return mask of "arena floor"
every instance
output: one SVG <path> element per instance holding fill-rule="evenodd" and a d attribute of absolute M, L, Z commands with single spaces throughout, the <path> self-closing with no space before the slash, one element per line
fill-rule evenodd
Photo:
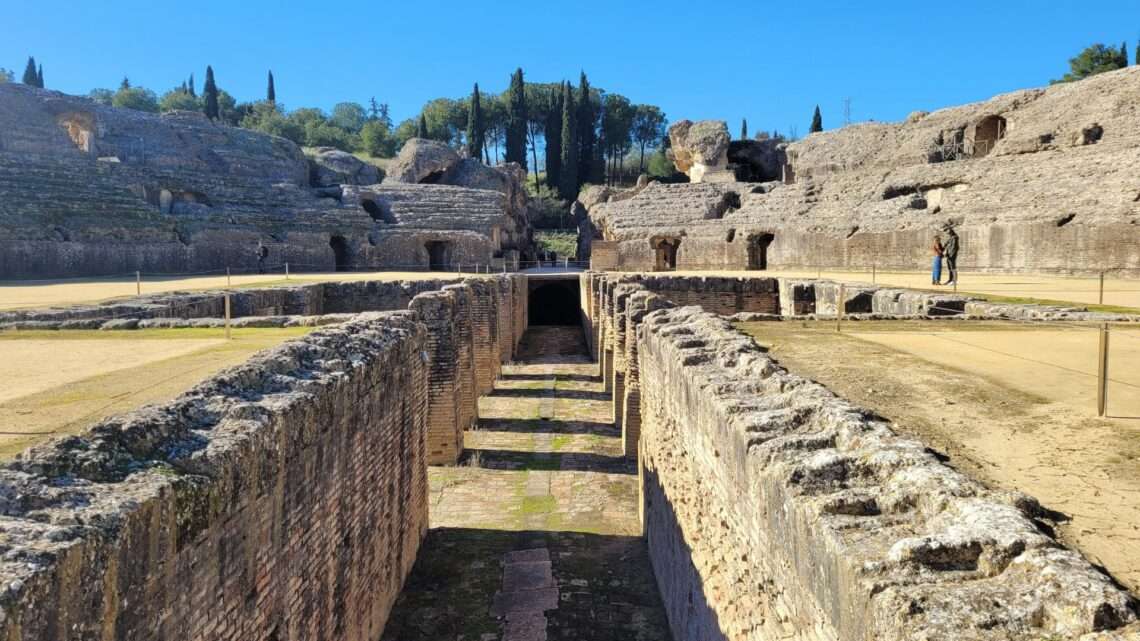
<path fill-rule="evenodd" d="M 894 421 L 896 429 L 949 456 L 949 463 L 998 488 L 1020 491 L 1038 498 L 1045 507 L 1065 515 L 1058 521 L 1058 534 L 1133 590 L 1140 590 L 1140 367 L 1140 326 L 1117 326 L 1111 332 L 1108 418 L 1096 417 L 1096 373 L 1099 333 L 1088 326 L 1032 326 L 1024 323 L 890 322 L 850 322 L 837 334 L 833 322 L 771 322 L 740 325 L 790 370 L 824 384 L 834 392 Z"/>
<path fill-rule="evenodd" d="M 1051 275 L 979 273 L 960 271 L 957 293 L 1004 298 L 1016 302 L 1026 299 L 1039 302 L 1078 303 L 1084 305 L 1098 304 L 1099 290 L 1099 279 L 1095 277 L 1068 277 Z M 729 271 L 707 272 L 687 271 L 673 272 L 679 275 L 758 275 L 805 278 L 823 278 L 854 283 L 874 283 L 881 285 L 949 292 L 955 291 L 952 286 L 931 287 L 929 272 L 877 271 L 874 275 L 869 271 L 768 270 L 764 271 Z M 1140 309 L 1140 280 L 1105 277 L 1104 306 Z"/>
<path fill-rule="evenodd" d="M 0 281 L 0 310 L 8 310 L 92 303 L 136 296 L 137 281 L 133 278 L 110 278 L 16 281 Z M 175 277 L 143 277 L 140 289 L 143 295 L 178 291 L 206 290 L 236 287 L 276 286 L 309 282 L 374 280 L 383 281 L 406 280 L 422 280 L 476 274 L 468 273 L 419 271 L 415 272 L 344 272 L 293 274 L 286 280 L 283 274 L 248 274 L 231 276 L 219 275 Z"/>
<path fill-rule="evenodd" d="M 150 404 L 168 401 L 220 370 L 244 362 L 253 353 L 306 333 L 312 328 L 254 329 L 233 329 L 233 340 L 226 341 L 222 329 L 170 329 L 110 331 L 0 331 L 0 367 L 5 385 L 0 391 L 0 461 L 11 457 L 32 444 L 56 436 L 75 433 L 104 418 Z"/>

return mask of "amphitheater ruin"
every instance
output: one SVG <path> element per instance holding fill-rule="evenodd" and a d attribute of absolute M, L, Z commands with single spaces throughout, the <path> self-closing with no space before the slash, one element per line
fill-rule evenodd
<path fill-rule="evenodd" d="M 349 155 L 323 149 L 309 157 L 287 141 L 181 114 L 153 117 L 26 86 L 0 84 L 0 277 L 18 279 L 257 266 L 253 246 L 270 246 L 273 260 L 331 273 L 322 281 L 159 293 L 98 302 L 0 311 L 0 337 L 117 335 L 297 327 L 305 333 L 208 375 L 169 399 L 101 418 L 70 433 L 31 434 L 14 421 L 3 430 L 26 448 L 0 465 L 0 626 L 5 640 L 135 639 L 536 641 L 545 639 L 1134 641 L 1140 638 L 1140 521 L 1135 457 L 1119 463 L 1119 505 L 1091 507 L 1088 471 L 1057 463 L 1067 485 L 1040 501 L 1031 476 L 1004 475 L 934 441 L 868 390 L 866 407 L 828 388 L 843 386 L 789 366 L 763 327 L 874 326 L 1108 328 L 1130 349 L 1140 338 L 1140 311 L 987 299 L 968 294 L 778 273 L 780 269 L 921 265 L 932 232 L 956 227 L 972 268 L 993 273 L 1140 273 L 1140 184 L 1136 183 L 1140 122 L 1140 66 L 1074 83 L 911 117 L 904 124 L 860 124 L 793 143 L 730 141 L 724 123 L 680 121 L 671 130 L 674 158 L 693 182 L 586 189 L 574 205 L 589 269 L 518 269 L 536 253 L 521 169 L 485 166 L 431 141 L 412 139 L 385 176 Z M 1110 416 L 1093 426 L 1046 425 L 1076 439 L 1112 431 L 1111 448 L 1140 436 L 1126 420 Z M 1028 397 L 988 379 L 975 430 L 999 432 L 996 404 Z M 338 279 L 337 270 L 423 269 L 423 278 Z M 1092 518 L 1122 521 L 1128 531 L 1108 537 L 1085 533 Z M 460 263 L 483 265 L 484 274 L 453 274 Z M 1117 387 L 1134 387 L 1132 372 L 1116 370 Z"/>

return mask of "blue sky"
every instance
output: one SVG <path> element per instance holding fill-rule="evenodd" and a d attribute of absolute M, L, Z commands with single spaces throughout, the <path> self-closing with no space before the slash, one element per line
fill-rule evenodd
<path fill-rule="evenodd" d="M 1001 92 L 1042 85 L 1066 72 L 1068 57 L 1097 40 L 1117 46 L 1127 39 L 1131 55 L 1140 32 L 1140 0 L 1096 4 L 1068 0 L 919 2 L 913 1 L 722 2 L 664 1 L 654 3 L 514 1 L 467 2 L 347 1 L 293 5 L 277 0 L 197 0 L 193 2 L 10 0 L 0 14 L 5 34 L 0 40 L 0 66 L 21 72 L 29 53 L 44 65 L 47 87 L 81 95 L 94 87 L 116 87 L 123 76 L 160 94 L 194 72 L 200 86 L 206 64 L 213 64 L 220 86 L 244 101 L 262 98 L 267 68 L 275 73 L 278 99 L 288 107 L 317 106 L 327 109 L 341 100 L 365 103 L 371 96 L 390 104 L 396 120 L 412 116 L 428 98 L 465 95 L 476 80 L 485 91 L 501 92 L 515 66 L 522 66 L 531 81 L 574 79 L 585 69 L 593 84 L 663 108 L 670 119 L 727 119 L 734 134 L 745 116 L 751 129 L 807 130 L 814 104 L 820 104 L 826 128 L 842 124 L 844 98 L 851 98 L 852 120 L 899 120 L 915 109 L 931 109 L 982 99 Z"/>

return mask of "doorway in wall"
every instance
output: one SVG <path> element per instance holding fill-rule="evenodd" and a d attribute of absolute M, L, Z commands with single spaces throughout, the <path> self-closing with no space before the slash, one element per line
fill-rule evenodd
<path fill-rule="evenodd" d="M 448 269 L 450 248 L 450 243 L 445 241 L 429 241 L 425 243 L 425 248 L 428 254 L 429 271 L 444 271 Z"/>
<path fill-rule="evenodd" d="M 774 239 L 774 235 L 770 233 L 762 233 L 764 234 L 753 235 L 749 237 L 748 250 L 748 270 L 766 270 L 768 267 L 768 249 Z"/>
<path fill-rule="evenodd" d="M 350 253 L 347 241 L 342 235 L 333 235 L 330 239 L 329 244 L 334 254 L 335 272 L 348 271 L 350 266 Z"/>
<path fill-rule="evenodd" d="M 676 269 L 677 265 L 677 254 L 679 246 L 681 242 L 680 238 L 664 238 L 656 240 L 654 245 L 655 253 L 655 271 L 672 271 Z"/>

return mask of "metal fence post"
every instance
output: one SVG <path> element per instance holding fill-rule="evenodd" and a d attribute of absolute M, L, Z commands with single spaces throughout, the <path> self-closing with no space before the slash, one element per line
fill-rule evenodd
<path fill-rule="evenodd" d="M 289 267 L 289 263 L 287 262 L 284 264 L 285 268 L 285 279 L 288 280 L 290 279 Z"/>
<path fill-rule="evenodd" d="M 231 340 L 231 306 L 230 293 L 225 291 L 224 298 L 224 313 L 225 317 L 224 321 L 225 329 L 225 336 L 226 340 Z"/>
<path fill-rule="evenodd" d="M 841 323 L 845 309 L 845 285 L 841 283 L 839 289 L 837 303 L 836 329 L 837 333 L 841 331 Z"/>
<path fill-rule="evenodd" d="M 1107 409 L 1108 381 L 1109 328 L 1107 323 L 1103 323 L 1100 329 L 1099 336 L 1098 369 L 1097 401 L 1098 417 L 1105 417 Z"/>
<path fill-rule="evenodd" d="M 136 271 L 136 295 L 141 295 L 141 271 Z"/>
<path fill-rule="evenodd" d="M 230 287 L 232 283 L 231 282 L 231 271 L 229 267 L 226 268 L 227 280 L 227 287 Z"/>
<path fill-rule="evenodd" d="M 1101 271 L 1099 274 L 1099 291 L 1098 304 L 1103 305 L 1104 303 L 1104 290 L 1105 272 Z"/>

